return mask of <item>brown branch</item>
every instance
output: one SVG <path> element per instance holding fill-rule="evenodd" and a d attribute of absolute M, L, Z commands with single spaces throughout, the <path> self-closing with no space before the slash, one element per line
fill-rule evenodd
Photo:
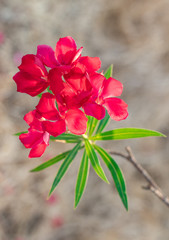
<path fill-rule="evenodd" d="M 169 207 L 169 197 L 165 196 L 163 192 L 160 187 L 159 187 L 151 176 L 137 161 L 130 147 L 126 147 L 126 150 L 128 154 L 118 153 L 120 152 L 109 151 L 110 154 L 119 156 L 129 161 L 145 179 L 147 181 L 148 185 L 146 187 L 142 187 L 144 188 L 142 189 L 149 190 L 155 195 L 168 207 Z"/>

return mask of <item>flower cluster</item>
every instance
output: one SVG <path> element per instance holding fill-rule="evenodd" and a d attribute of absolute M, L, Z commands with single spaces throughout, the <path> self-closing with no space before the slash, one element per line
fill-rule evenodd
<path fill-rule="evenodd" d="M 18 71 L 13 78 L 17 85 L 17 91 L 28 94 L 33 97 L 43 93 L 38 104 L 34 110 L 26 114 L 24 119 L 29 126 L 28 133 L 20 134 L 20 139 L 26 148 L 32 148 L 28 157 L 40 157 L 44 152 L 49 143 L 50 134 L 55 137 L 67 131 L 67 130 L 74 134 L 80 135 L 85 133 L 87 128 L 87 115 L 91 116 L 99 120 L 103 119 L 105 116 L 106 109 L 111 118 L 117 121 L 125 119 L 128 115 L 127 109 L 127 105 L 124 101 L 117 97 L 121 95 L 123 88 L 122 84 L 117 80 L 113 78 L 106 79 L 102 73 L 97 73 L 101 66 L 101 60 L 97 57 L 81 56 L 82 47 L 78 50 L 75 41 L 69 36 L 64 38 L 60 38 L 56 45 L 55 52 L 50 46 L 44 45 L 39 45 L 37 48 L 37 55 L 31 54 L 26 55 L 22 58 L 22 62 Z"/>

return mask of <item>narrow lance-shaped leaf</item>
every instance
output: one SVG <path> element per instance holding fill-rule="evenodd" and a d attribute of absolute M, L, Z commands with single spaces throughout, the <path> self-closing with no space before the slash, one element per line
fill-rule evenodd
<path fill-rule="evenodd" d="M 91 116 L 87 116 L 88 120 L 87 123 L 87 127 L 86 134 L 88 135 L 91 128 L 91 127 L 93 121 L 93 117 Z"/>
<path fill-rule="evenodd" d="M 60 140 L 58 141 L 62 140 L 68 143 L 76 143 L 80 142 L 83 138 L 79 135 L 72 134 L 68 133 L 64 133 L 56 137 L 50 136 L 50 140 L 55 141 Z"/>
<path fill-rule="evenodd" d="M 83 155 L 79 170 L 76 184 L 75 195 L 75 208 L 76 208 L 82 196 L 86 186 L 87 182 L 88 175 L 89 171 L 89 165 L 88 154 L 87 156 L 86 151 L 85 149 Z"/>
<path fill-rule="evenodd" d="M 119 128 L 121 129 L 116 129 L 97 134 L 94 136 L 90 137 L 90 139 L 95 141 L 98 140 L 119 140 L 133 138 L 137 138 L 153 136 L 159 136 L 164 137 L 166 136 L 161 133 L 156 131 L 144 129 L 134 128 Z"/>
<path fill-rule="evenodd" d="M 78 151 L 81 147 L 81 143 L 78 143 L 69 153 L 66 157 L 59 169 L 57 174 L 53 182 L 52 186 L 50 190 L 49 195 L 50 196 L 55 189 L 58 184 L 64 175 L 69 166 L 75 157 Z"/>
<path fill-rule="evenodd" d="M 14 136 L 20 136 L 22 134 L 28 133 L 28 131 L 23 131 L 21 132 L 15 133 Z"/>
<path fill-rule="evenodd" d="M 124 178 L 122 173 L 119 167 L 112 157 L 103 149 L 100 147 L 96 145 L 94 145 L 94 147 L 100 155 L 110 171 L 112 176 L 114 180 L 114 182 L 120 197 L 126 209 L 128 210 L 128 203 L 127 199 L 126 188 Z"/>
<path fill-rule="evenodd" d="M 106 114 L 104 118 L 100 121 L 97 122 L 99 122 L 96 132 L 96 134 L 101 133 L 106 126 L 110 118 L 109 114 L 108 114 L 106 110 Z M 112 77 L 113 73 L 113 65 L 114 64 L 110 65 L 108 69 L 106 71 L 104 75 L 107 80 L 109 78 Z"/>
<path fill-rule="evenodd" d="M 83 138 L 79 135 L 72 134 L 66 133 L 62 133 L 62 134 L 56 137 L 50 136 L 50 140 L 55 141 L 59 140 L 64 141 L 67 143 L 77 143 L 83 140 Z M 14 134 L 14 136 L 20 136 L 21 134 L 28 133 L 28 131 L 22 131 L 24 132 L 19 132 Z"/>
<path fill-rule="evenodd" d="M 89 135 L 90 137 L 93 133 L 98 122 L 98 120 L 96 118 L 92 117 L 89 128 Z"/>
<path fill-rule="evenodd" d="M 101 166 L 98 158 L 93 147 L 89 141 L 87 140 L 89 139 L 85 139 L 85 146 L 87 154 L 91 162 L 91 164 L 94 169 L 96 173 L 101 179 L 107 183 L 109 183 L 109 182 Z"/>
<path fill-rule="evenodd" d="M 101 133 L 103 131 L 107 124 L 110 118 L 109 114 L 108 114 L 106 110 L 106 114 L 104 118 L 105 119 L 102 119 L 99 123 L 98 127 L 96 131 L 96 134 Z"/>
<path fill-rule="evenodd" d="M 109 78 L 112 77 L 113 73 L 113 64 L 111 64 L 106 71 L 104 75 L 107 80 Z"/>
<path fill-rule="evenodd" d="M 98 128 L 100 129 L 96 131 L 97 133 L 102 131 L 108 122 L 108 121 L 110 117 L 107 113 L 106 116 L 100 121 L 93 117 L 89 116 L 88 119 L 89 119 L 88 122 L 88 129 L 87 127 L 88 131 L 90 137 L 91 136 L 95 130 L 96 126 L 99 124 Z M 104 75 L 107 80 L 109 78 L 112 77 L 113 71 L 113 65 L 114 64 L 110 65 L 108 69 L 106 71 Z"/>
<path fill-rule="evenodd" d="M 40 98 L 41 98 L 43 93 L 41 93 L 36 96 Z"/>
<path fill-rule="evenodd" d="M 53 93 L 49 88 L 49 86 L 45 91 L 41 93 L 36 96 L 40 98 L 41 98 L 43 93 L 45 93 L 47 89 L 47 92 L 51 93 L 52 95 Z"/>
<path fill-rule="evenodd" d="M 47 89 L 47 93 L 48 92 L 52 94 L 54 93 L 50 90 L 50 87 L 48 87 Z"/>
<path fill-rule="evenodd" d="M 65 151 L 67 152 L 64 152 L 51 159 L 46 162 L 43 163 L 37 167 L 31 170 L 30 172 L 37 172 L 45 169 L 53 165 L 54 164 L 55 164 L 63 159 L 68 155 L 70 151 Z"/>

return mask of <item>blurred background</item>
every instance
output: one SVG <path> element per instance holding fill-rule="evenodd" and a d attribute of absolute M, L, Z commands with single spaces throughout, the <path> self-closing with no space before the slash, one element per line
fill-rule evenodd
<path fill-rule="evenodd" d="M 101 240 L 127 240 L 131 239 L 144 240 L 150 240 L 169 239 L 169 216 L 167 207 L 151 193 L 142 189 L 146 184 L 143 179 L 129 163 L 118 157 L 114 157 L 125 174 L 129 203 L 129 212 L 126 212 L 113 185 L 107 185 L 101 181 L 91 169 L 85 193 L 77 209 L 73 210 L 74 196 L 74 190 L 79 163 L 80 155 L 76 159 L 50 199 L 47 201 L 47 194 L 60 164 L 39 173 L 30 173 L 29 170 L 72 146 L 59 143 L 52 143 L 41 159 L 28 159 L 28 152 L 13 134 L 28 129 L 23 119 L 24 114 L 33 109 L 37 103 L 38 99 L 16 92 L 16 87 L 12 77 L 16 72 L 22 56 L 28 53 L 36 53 L 36 47 L 40 44 L 47 44 L 55 48 L 56 41 L 61 37 L 70 35 L 75 39 L 78 47 L 84 46 L 83 55 L 96 56 L 101 57 L 103 71 L 113 62 L 114 66 L 114 77 L 124 83 L 124 91 L 122 98 L 129 104 L 129 116 L 127 120 L 119 122 L 111 121 L 107 129 L 111 129 L 119 127 L 134 127 L 154 129 L 168 135 L 169 131 L 169 16 L 169 0 L 144 0 L 140 1 L 130 0 L 84 0 L 31 0 L 27 1 L 17 0 L 0 0 L 0 131 L 1 135 L 0 148 L 0 240 Z M 118 151 L 125 152 L 125 146 L 130 145 L 138 160 L 152 175 L 167 195 L 169 195 L 168 179 L 169 175 L 169 140 L 160 138 L 147 138 L 143 139 L 102 143 L 105 148 Z M 110 174 L 106 172 L 110 179 Z"/>

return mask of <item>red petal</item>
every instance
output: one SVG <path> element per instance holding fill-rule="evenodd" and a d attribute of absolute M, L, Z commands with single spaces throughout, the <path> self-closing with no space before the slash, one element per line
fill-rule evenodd
<path fill-rule="evenodd" d="M 53 49 L 50 46 L 46 45 L 39 45 L 37 48 L 37 55 L 40 59 L 41 57 L 41 59 L 46 66 L 53 68 L 59 65 L 55 57 L 55 53 Z"/>
<path fill-rule="evenodd" d="M 84 56 L 86 57 L 81 57 L 79 61 L 81 61 L 79 62 L 85 65 L 88 72 L 88 73 L 92 73 L 91 72 L 99 70 L 101 66 L 101 62 L 99 58 L 98 57 L 94 57 Z"/>
<path fill-rule="evenodd" d="M 45 150 L 47 146 L 44 142 L 32 148 L 29 154 L 29 158 L 34 158 L 41 157 Z"/>
<path fill-rule="evenodd" d="M 41 98 L 37 106 L 36 107 L 37 110 L 40 115 L 46 119 L 51 120 L 59 120 L 60 118 L 58 111 L 56 107 L 56 100 L 55 96 L 49 93 L 44 93 Z"/>
<path fill-rule="evenodd" d="M 56 71 L 57 69 L 58 73 L 63 74 L 61 75 L 69 73 L 71 69 L 71 65 L 58 65 L 60 66 L 56 66 L 55 69 Z"/>
<path fill-rule="evenodd" d="M 94 89 L 98 92 L 100 91 L 103 85 L 103 83 L 105 80 L 105 78 L 102 74 L 98 73 L 93 73 L 95 74 L 91 74 L 90 77 L 90 81 Z"/>
<path fill-rule="evenodd" d="M 41 131 L 43 131 L 42 122 L 37 118 L 37 114 L 36 110 L 32 110 L 34 111 L 31 111 L 24 116 L 24 119 L 26 122 L 31 128 L 31 129 L 35 129 Z"/>
<path fill-rule="evenodd" d="M 77 86 L 79 85 L 79 81 L 82 80 L 80 79 L 85 77 L 86 79 L 86 69 L 84 65 L 78 62 L 69 72 L 69 73 L 64 75 L 65 80 L 71 84 L 75 85 L 75 88 L 75 89 L 79 89 L 79 87 L 76 87 L 77 84 Z"/>
<path fill-rule="evenodd" d="M 72 86 L 75 91 L 78 91 L 78 93 L 84 91 L 91 91 L 92 87 L 88 79 L 83 75 L 74 75 L 76 74 L 72 75 L 70 73 L 69 77 L 67 77 L 65 78 L 68 83 Z"/>
<path fill-rule="evenodd" d="M 36 110 L 35 110 L 28 112 L 24 117 L 24 119 L 29 126 L 35 119 L 35 116 Z"/>
<path fill-rule="evenodd" d="M 41 143 L 42 141 L 43 143 L 43 132 L 39 132 L 35 130 L 32 130 L 27 133 L 23 134 L 22 133 L 19 137 L 19 138 L 23 145 L 27 148 L 31 148 Z"/>
<path fill-rule="evenodd" d="M 48 82 L 47 81 L 37 77 L 31 75 L 25 72 L 19 72 L 15 74 L 13 78 L 17 85 L 17 91 L 22 93 L 26 93 L 32 96 L 35 96 L 39 94 L 45 90 L 48 86 Z"/>
<path fill-rule="evenodd" d="M 84 65 L 78 62 L 71 70 L 69 73 L 64 75 L 64 77 L 66 81 L 67 82 L 77 91 L 85 91 L 91 89 L 91 85 L 89 81 L 86 76 L 86 69 Z"/>
<path fill-rule="evenodd" d="M 49 74 L 50 86 L 53 93 L 55 94 L 56 98 L 60 104 L 66 107 L 67 107 L 68 104 L 71 107 L 73 107 L 72 103 L 77 102 L 76 98 L 76 91 L 67 83 L 62 80 L 62 76 L 58 71 L 57 69 L 52 69 Z M 59 109 L 60 111 L 60 108 Z"/>
<path fill-rule="evenodd" d="M 82 48 L 78 49 L 72 61 L 72 63 L 78 62 L 76 61 L 81 57 L 81 53 L 83 49 L 83 47 L 80 47 Z"/>
<path fill-rule="evenodd" d="M 21 65 L 18 68 L 22 71 L 26 72 L 32 75 L 40 77 L 42 76 L 46 76 L 47 74 L 47 72 L 41 60 L 37 56 L 32 54 L 28 54 L 28 55 L 23 56 Z"/>
<path fill-rule="evenodd" d="M 85 133 L 87 128 L 87 122 L 88 120 L 84 113 L 81 110 L 77 109 L 71 109 L 73 110 L 69 110 L 66 115 L 66 123 L 68 127 L 69 130 L 74 134 L 80 135 Z"/>
<path fill-rule="evenodd" d="M 123 120 L 127 118 L 128 114 L 127 108 L 128 106 L 122 99 L 116 98 L 108 98 L 104 100 L 104 104 L 103 104 L 107 110 L 111 118 L 117 121 Z"/>
<path fill-rule="evenodd" d="M 123 90 L 123 86 L 121 82 L 115 79 L 110 77 L 109 79 L 105 79 L 103 86 L 103 90 L 101 95 L 103 98 L 107 98 L 116 96 L 120 96 L 121 95 Z"/>
<path fill-rule="evenodd" d="M 95 103 L 87 103 L 83 106 L 84 108 L 85 114 L 91 116 L 92 116 L 99 120 L 103 119 L 105 116 L 105 108 L 102 106 Z"/>
<path fill-rule="evenodd" d="M 58 95 L 59 93 L 59 96 L 61 92 L 64 88 L 64 83 L 62 79 L 62 75 L 60 71 L 57 70 L 59 69 L 52 69 L 51 71 L 50 69 L 49 75 L 50 87 L 52 91 L 55 95 Z"/>
<path fill-rule="evenodd" d="M 66 130 L 66 125 L 64 120 L 60 120 L 55 122 L 44 121 L 43 124 L 46 131 L 53 136 L 56 137 L 61 134 L 65 132 Z"/>
<path fill-rule="evenodd" d="M 49 145 L 49 141 L 50 137 L 49 133 L 45 131 L 43 135 L 43 140 L 46 145 Z"/>
<path fill-rule="evenodd" d="M 76 47 L 77 49 L 76 44 L 73 38 L 69 36 L 68 37 L 62 38 L 60 38 L 56 45 L 55 54 L 56 57 L 58 61 L 61 65 L 71 64 L 72 61 L 75 56 L 76 52 L 77 52 Z"/>

